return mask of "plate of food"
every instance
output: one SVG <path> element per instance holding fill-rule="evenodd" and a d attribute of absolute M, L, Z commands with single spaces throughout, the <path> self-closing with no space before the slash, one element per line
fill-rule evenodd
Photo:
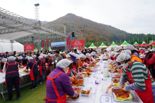
<path fill-rule="evenodd" d="M 114 98 L 114 100 L 119 102 L 124 101 L 131 101 L 132 99 L 132 94 L 130 92 L 120 88 L 113 88 L 112 91 Z"/>
<path fill-rule="evenodd" d="M 81 88 L 77 87 L 73 87 L 73 89 L 76 93 L 81 94 Z"/>
<path fill-rule="evenodd" d="M 72 77 L 70 78 L 73 86 L 83 86 L 84 82 L 84 80 L 83 79 L 79 79 L 75 77 Z"/>

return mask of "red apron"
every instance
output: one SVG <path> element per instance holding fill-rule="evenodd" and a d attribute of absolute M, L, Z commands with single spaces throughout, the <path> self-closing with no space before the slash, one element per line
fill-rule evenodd
<path fill-rule="evenodd" d="M 148 78 L 149 79 L 145 80 L 146 88 L 144 91 L 136 90 L 135 89 L 136 92 L 143 102 L 144 103 L 153 103 L 153 97 L 152 86 L 152 82 L 150 77 L 150 73 L 148 71 Z M 127 70 L 127 72 L 128 80 L 130 84 L 133 83 L 134 83 L 133 76 L 132 78 L 132 73 L 131 72 Z"/>
<path fill-rule="evenodd" d="M 66 95 L 60 96 L 59 92 L 58 91 L 57 87 L 54 81 L 54 79 L 56 79 L 60 74 L 61 76 L 62 72 L 59 72 L 59 73 L 54 76 L 55 77 L 49 77 L 48 75 L 47 80 L 50 80 L 52 84 L 52 86 L 54 89 L 54 91 L 57 97 L 57 99 L 53 99 L 46 97 L 46 103 L 56 102 L 57 103 L 66 103 Z"/>
<path fill-rule="evenodd" d="M 33 64 L 32 68 L 30 70 L 30 74 L 29 74 L 31 81 L 34 81 L 35 80 L 34 75 L 34 71 L 33 73 L 34 65 L 36 64 Z"/>
<path fill-rule="evenodd" d="M 39 69 L 40 76 L 42 76 L 42 72 L 43 68 L 40 64 Z"/>

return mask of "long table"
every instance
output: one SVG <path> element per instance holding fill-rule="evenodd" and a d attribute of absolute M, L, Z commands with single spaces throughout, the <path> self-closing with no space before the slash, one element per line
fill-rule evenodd
<path fill-rule="evenodd" d="M 111 83 L 111 78 L 110 73 L 109 75 L 107 71 L 108 67 L 108 63 L 107 61 L 103 61 L 101 60 L 94 69 L 96 69 L 96 72 L 93 72 L 91 76 L 84 79 L 84 88 L 91 88 L 91 92 L 89 96 L 83 96 L 79 95 L 81 96 L 77 99 L 75 100 L 68 100 L 67 103 L 122 103 L 120 102 L 115 101 L 111 92 L 110 93 L 106 93 L 107 88 Z M 129 102 L 125 101 L 123 102 L 128 103 L 144 103 L 141 100 L 134 91 L 131 91 L 133 95 L 133 100 Z M 98 84 L 94 83 L 96 82 L 100 84 Z"/>
<path fill-rule="evenodd" d="M 24 69 L 20 69 L 19 71 L 20 81 L 20 87 L 23 87 L 30 84 L 29 73 L 25 72 L 24 73 Z M 0 93 L 5 101 L 5 95 L 4 94 L 6 93 L 6 89 L 5 78 L 5 73 L 0 73 Z"/>

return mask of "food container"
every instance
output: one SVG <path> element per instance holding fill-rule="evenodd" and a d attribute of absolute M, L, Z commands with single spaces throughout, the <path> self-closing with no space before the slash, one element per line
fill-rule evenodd
<path fill-rule="evenodd" d="M 112 91 L 113 96 L 114 100 L 118 102 L 129 101 L 131 102 L 133 98 L 132 95 L 129 91 L 126 91 L 122 89 L 118 88 L 113 88 Z"/>

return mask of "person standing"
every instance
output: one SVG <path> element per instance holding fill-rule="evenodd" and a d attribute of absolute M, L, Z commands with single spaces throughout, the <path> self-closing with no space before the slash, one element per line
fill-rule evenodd
<path fill-rule="evenodd" d="M 69 65 L 73 62 L 67 59 L 63 59 L 59 61 L 56 65 L 56 69 L 55 69 L 48 75 L 46 83 L 46 103 L 66 103 L 66 95 L 68 95 L 75 99 L 79 97 L 79 95 L 73 91 L 73 89 L 71 85 L 71 82 L 67 74 L 66 74 L 69 68 Z"/>
<path fill-rule="evenodd" d="M 6 64 L 6 73 L 5 78 L 7 86 L 8 98 L 10 101 L 12 99 L 13 95 L 12 96 L 13 89 L 13 85 L 15 87 L 16 95 L 17 100 L 20 96 L 19 80 L 18 63 L 17 65 L 16 61 L 15 63 L 16 57 L 12 56 L 10 56 L 6 59 L 8 59 L 8 62 Z"/>
<path fill-rule="evenodd" d="M 37 86 L 38 78 L 39 70 L 38 72 L 38 67 L 36 61 L 36 60 L 31 57 L 28 57 L 28 60 L 27 69 L 30 69 L 30 75 L 29 73 L 30 79 L 32 83 L 31 89 L 36 87 Z"/>
<path fill-rule="evenodd" d="M 135 91 L 141 99 L 143 102 L 144 103 L 153 103 L 153 99 L 152 84 L 151 76 L 149 71 L 143 63 L 139 62 L 135 62 L 131 61 L 131 56 L 129 54 L 125 53 L 120 53 L 122 54 L 119 54 L 116 60 L 116 62 L 118 62 L 122 64 L 127 64 L 127 67 L 123 69 L 122 78 L 121 76 L 120 84 L 122 88 L 126 81 L 130 82 L 128 83 L 130 84 L 126 86 L 125 89 L 126 90 L 135 90 Z"/>
<path fill-rule="evenodd" d="M 136 50 L 132 50 L 131 53 L 131 61 L 134 62 L 141 62 L 142 63 L 143 62 L 141 58 L 139 58 L 139 52 Z"/>

